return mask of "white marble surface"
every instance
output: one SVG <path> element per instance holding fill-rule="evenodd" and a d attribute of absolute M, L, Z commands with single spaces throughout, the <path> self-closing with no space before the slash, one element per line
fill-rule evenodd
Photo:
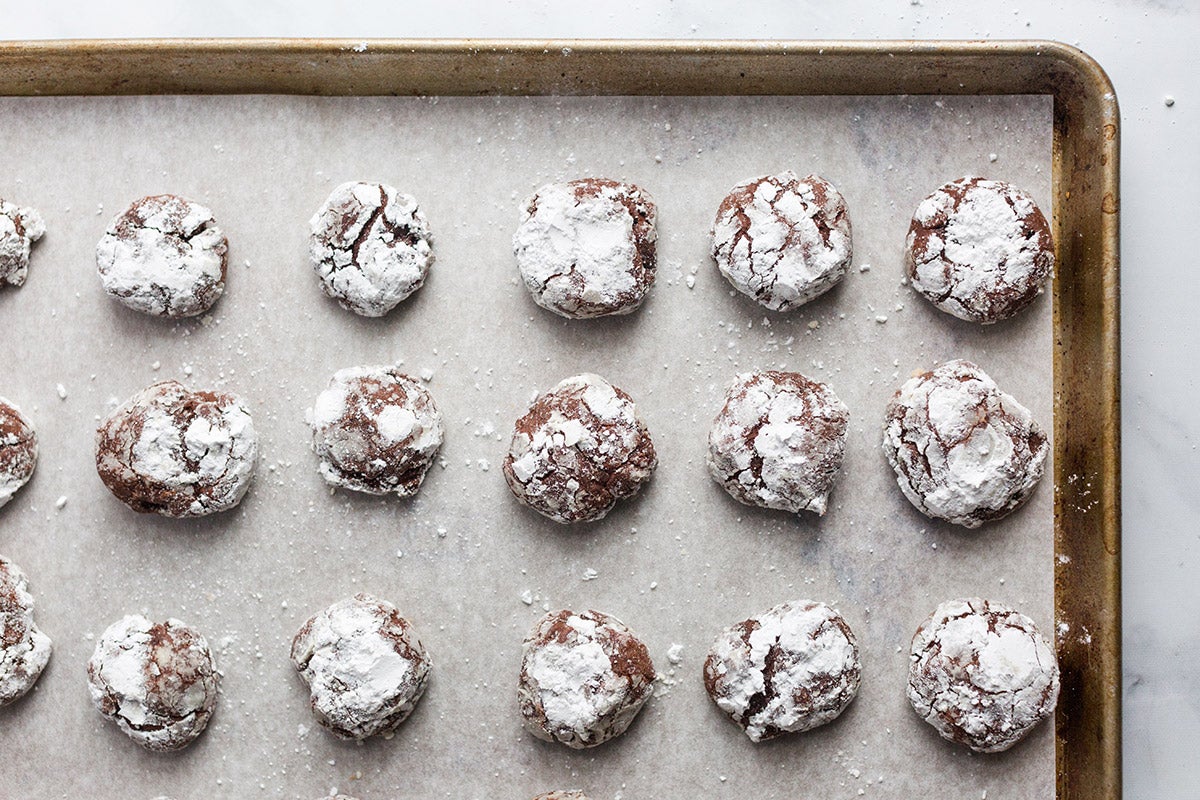
<path fill-rule="evenodd" d="M 846 0 L 824 3 L 771 0 L 751 5 L 699 0 L 607 3 L 499 0 L 423 3 L 361 0 L 351 8 L 327 2 L 211 0 L 205 3 L 111 2 L 0 0 L 0 36 L 7 39 L 72 37 L 185 36 L 801 38 L 1046 38 L 1075 44 L 1094 56 L 1112 76 L 1122 108 L 1122 262 L 1124 477 L 1125 785 L 1127 798 L 1200 798 L 1200 772 L 1194 748 L 1200 737 L 1200 593 L 1195 591 L 1200 545 L 1192 515 L 1200 512 L 1198 496 L 1200 419 L 1189 412 L 1197 380 L 1200 321 L 1191 306 L 1200 292 L 1200 275 L 1191 238 L 1200 215 L 1200 85 L 1200 3 L 1195 0 L 1063 0 L 1055 5 L 1008 0 L 944 2 Z"/>

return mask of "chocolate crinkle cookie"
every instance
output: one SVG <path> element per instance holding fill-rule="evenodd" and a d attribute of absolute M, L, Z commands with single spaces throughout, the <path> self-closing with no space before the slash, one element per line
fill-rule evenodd
<path fill-rule="evenodd" d="M 367 366 L 340 370 L 333 377 L 328 386 L 318 397 L 308 417 L 313 431 L 313 447 L 320 460 L 319 471 L 329 484 L 371 494 L 396 494 L 405 498 L 417 492 L 443 441 L 444 429 L 442 418 L 431 395 L 420 383 L 393 366 Z"/>
<path fill-rule="evenodd" d="M 793 512 L 810 511 L 824 515 L 828 497 L 843 460 L 849 411 L 829 386 L 796 373 L 775 371 L 739 374 L 728 389 L 724 405 L 710 428 L 708 458 L 709 471 L 731 496 L 745 504 Z"/>
<path fill-rule="evenodd" d="M 411 713 L 425 690 L 431 667 L 430 659 L 408 620 L 391 604 L 360 593 L 349 599 L 338 602 L 310 618 L 294 637 L 291 649 L 291 662 L 309 687 L 311 708 L 316 721 L 340 739 L 357 740 L 394 731 Z"/>
<path fill-rule="evenodd" d="M 839 716 L 855 697 L 860 684 L 861 669 L 856 639 L 841 614 L 823 603 L 799 600 L 783 603 L 725 630 L 715 641 L 704 664 L 704 682 L 710 698 L 756 743 L 789 732 L 805 731 L 827 723 Z"/>
<path fill-rule="evenodd" d="M 236 396 L 220 392 L 190 391 L 176 381 L 162 381 L 144 389 L 116 409 L 97 430 L 96 465 L 102 481 L 116 497 L 137 512 L 154 512 L 167 517 L 197 517 L 232 509 L 242 500 L 253 475 L 257 453 L 257 437 L 247 405 Z"/>
<path fill-rule="evenodd" d="M 101 635 L 87 668 L 92 700 L 102 715 L 112 721 L 134 741 L 151 751 L 171 751 L 186 747 L 204 731 L 216 707 L 220 678 L 207 641 L 196 629 L 177 619 L 155 624 L 141 615 L 130 615 L 114 623 Z"/>
<path fill-rule="evenodd" d="M 1009 749 L 1054 712 L 1059 692 L 1059 670 L 1053 646 L 1042 636 L 1030 618 L 999 603 L 976 598 L 944 602 L 918 629 L 912 641 L 908 697 L 915 711 L 946 739 L 964 745 L 977 752 L 997 752 Z"/>
<path fill-rule="evenodd" d="M 539 620 L 524 641 L 518 691 L 518 701 L 526 729 L 541 740 L 558 742 L 578 750 L 595 746 L 624 733 L 652 693 L 656 673 L 646 647 L 628 627 L 614 617 L 595 611 L 575 612 L 564 610 L 548 614 Z"/>
<path fill-rule="evenodd" d="M 36 626 L 33 618 L 34 600 L 28 589 L 28 579 L 18 566 L 0 556 L 0 709 L 27 694 L 35 684 L 49 660 L 52 650 L 51 639 Z"/>
<path fill-rule="evenodd" d="M 720 204 L 712 229 L 711 254 L 721 272 L 738 291 L 771 310 L 785 311 L 798 307 L 829 290 L 842 279 L 852 259 L 851 229 L 845 199 L 831 183 L 814 174 L 801 179 L 790 170 L 779 174 L 761 177 L 736 186 Z"/>
<path fill-rule="evenodd" d="M 40 239 L 45 233 L 45 224 L 36 210 L 26 207 L 22 207 L 0 198 L 0 288 L 6 284 L 18 287 L 23 285 L 27 276 L 32 243 Z"/>
<path fill-rule="evenodd" d="M 96 250 L 97 265 L 102 284 L 107 293 L 127 306 L 147 314 L 180 318 L 198 315 L 208 310 L 224 291 L 227 263 L 228 241 L 215 223 L 211 210 L 197 203 L 174 195 L 159 195 L 140 198 L 110 223 Z"/>
<path fill-rule="evenodd" d="M 528 412 L 517 421 L 510 448 L 503 464 L 503 474 L 517 499 L 558 523 L 601 520 L 620 499 L 634 495 L 651 476 L 657 464 L 656 453 L 648 431 L 629 395 L 596 374 L 584 374 L 566 379 L 534 401 Z"/>
<path fill-rule="evenodd" d="M 913 287 L 938 308 L 961 319 L 987 324 L 1012 317 L 1031 303 L 1040 293 L 1054 266 L 1054 252 L 1050 228 L 1042 212 L 1027 193 L 1007 183 L 975 177 L 964 177 L 941 187 L 920 203 L 911 222 L 906 245 L 906 270 Z"/>
<path fill-rule="evenodd" d="M 513 237 L 513 248 L 521 275 L 536 304 L 567 318 L 582 318 L 627 314 L 638 308 L 654 281 L 656 269 L 656 206 L 647 193 L 637 185 L 606 179 L 588 178 L 543 186 L 523 205 L 520 224 Z"/>
<path fill-rule="evenodd" d="M 1042 476 L 1049 447 L 1048 438 L 1026 407 L 998 388 L 994 381 L 972 362 L 955 359 L 908 380 L 894 396 L 887 409 L 883 445 L 888 460 L 906 497 L 926 515 L 970 528 L 1004 517 L 1025 502 Z"/>
<path fill-rule="evenodd" d="M 10 401 L 0 397 L 0 507 L 6 505 L 18 491 L 29 481 L 36 467 L 38 452 L 37 437 L 32 425 Z"/>
<path fill-rule="evenodd" d="M 310 256 L 325 292 L 344 308 L 366 317 L 382 317 L 422 286 L 433 260 L 429 224 L 413 197 L 382 183 L 348 182 L 338 186 L 311 219 Z"/>

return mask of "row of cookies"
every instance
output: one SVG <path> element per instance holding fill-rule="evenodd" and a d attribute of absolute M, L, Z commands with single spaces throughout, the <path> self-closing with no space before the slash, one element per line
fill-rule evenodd
<path fill-rule="evenodd" d="M 1026 501 L 1042 474 L 1050 443 L 1031 413 L 974 364 L 956 359 L 906 381 L 887 406 L 882 447 L 905 496 L 926 515 L 971 528 L 1006 515 Z M 229 393 L 189 390 L 176 381 L 162 381 L 144 389 L 114 411 L 99 425 L 96 443 L 96 471 L 109 490 L 132 509 L 175 517 L 198 517 L 234 508 L 250 486 L 258 455 L 257 437 L 247 403 Z M 512 494 L 521 502 L 560 524 L 602 519 L 620 499 L 636 494 L 658 466 L 655 446 L 631 396 L 598 375 L 585 373 L 565 380 L 536 398 L 516 424 L 502 470 Z M 767 371 L 738 375 L 709 431 L 708 465 L 715 480 L 741 503 L 786 511 L 823 513 L 843 460 L 850 411 L 829 386 L 798 373 Z M 443 419 L 427 387 L 393 367 L 357 367 L 337 371 L 308 414 L 321 474 L 330 485 L 361 492 L 409 497 L 418 491 L 444 440 Z M 37 439 L 30 422 L 11 404 L 0 399 L 0 506 L 30 478 L 36 465 Z"/>
<path fill-rule="evenodd" d="M 915 711 L 945 738 L 980 752 L 998 752 L 1011 747 L 1054 711 L 1059 689 L 1059 670 L 1053 649 L 1028 617 L 1002 604 L 979 598 L 944 602 L 918 628 L 912 640 L 907 694 Z M 847 620 L 825 603 L 800 600 L 782 603 L 725 629 L 711 646 L 702 670 L 708 695 L 754 742 L 812 729 L 836 719 L 855 698 L 862 678 L 858 646 Z M 524 640 L 516 695 L 525 728 L 538 738 L 578 749 L 595 747 L 625 732 L 653 692 L 657 674 L 647 647 L 623 622 L 603 612 L 563 610 L 542 616 Z M 309 690 L 311 711 L 318 723 L 340 739 L 359 740 L 393 732 L 413 712 L 428 683 L 433 663 L 409 621 L 391 604 L 361 593 L 314 614 L 292 638 L 290 660 Z M 86 669 L 91 696 L 97 709 L 132 739 L 153 752 L 185 748 L 205 730 L 216 708 L 221 676 L 204 635 L 177 618 L 158 623 L 133 614 L 109 626 L 100 637 Z M 17 566 L 0 557 L 0 610 L 7 620 L 0 644 L 0 707 L 31 690 L 50 657 L 51 640 L 36 626 L 26 576 Z"/>
<path fill-rule="evenodd" d="M 538 305 L 567 318 L 629 314 L 640 306 L 656 277 L 656 206 L 647 191 L 636 185 L 597 177 L 545 185 L 523 204 L 512 245 L 522 279 Z M 907 236 L 907 271 L 912 286 L 940 309 L 963 319 L 990 324 L 1017 314 L 1040 293 L 1053 267 L 1053 246 L 1048 223 L 1030 195 L 1002 181 L 966 177 L 943 185 L 919 203 Z M 844 277 L 853 255 L 851 227 L 845 199 L 827 179 L 784 172 L 741 183 L 721 202 L 711 229 L 711 255 L 722 273 L 737 290 L 774 312 L 791 310 L 826 292 Z M 338 186 L 310 221 L 310 258 L 326 293 L 351 312 L 370 317 L 383 316 L 422 286 L 433 260 L 431 229 L 415 198 L 382 183 L 350 182 Z M 206 312 L 225 290 L 228 243 L 207 207 L 176 195 L 155 195 L 138 199 L 112 221 L 95 249 L 99 275 L 105 292 L 131 308 L 154 316 L 189 317 Z M 0 283 L 22 284 L 26 277 L 31 243 L 44 235 L 45 225 L 36 211 L 0 200 Z"/>

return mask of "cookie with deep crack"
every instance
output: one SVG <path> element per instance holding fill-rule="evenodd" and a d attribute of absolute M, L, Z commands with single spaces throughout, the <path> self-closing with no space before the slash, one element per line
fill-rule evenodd
<path fill-rule="evenodd" d="M 32 243 L 40 239 L 45 233 L 45 224 L 39 213 L 35 209 L 19 206 L 0 197 L 0 287 L 7 285 L 18 287 L 23 285 L 27 277 Z"/>
<path fill-rule="evenodd" d="M 34 600 L 28 589 L 28 580 L 20 568 L 10 561 L 0 556 L 0 708 L 14 702 L 31 690 L 48 662 L 52 652 L 51 639 L 38 628 L 33 618 Z"/>
<path fill-rule="evenodd" d="M 0 507 L 6 505 L 12 498 L 30 479 L 36 467 L 38 452 L 37 436 L 33 426 L 14 404 L 0 396 Z"/>

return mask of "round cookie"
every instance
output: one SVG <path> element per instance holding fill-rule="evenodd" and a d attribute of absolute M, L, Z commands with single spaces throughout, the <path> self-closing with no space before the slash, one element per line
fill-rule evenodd
<path fill-rule="evenodd" d="M 349 182 L 338 185 L 310 221 L 310 256 L 325 293 L 346 309 L 367 317 L 381 317 L 422 286 L 433 260 L 429 225 L 413 197 L 382 183 Z"/>
<path fill-rule="evenodd" d="M 40 239 L 45 233 L 45 224 L 38 212 L 32 208 L 22 207 L 0 198 L 0 288 L 6 284 L 18 287 L 22 286 L 27 276 L 32 243 Z"/>
<path fill-rule="evenodd" d="M 508 485 L 518 500 L 560 524 L 602 519 L 620 499 L 634 495 L 651 476 L 658 462 L 652 440 L 630 396 L 598 375 L 587 373 L 566 379 L 534 401 L 528 412 L 517 421 L 510 448 L 502 467 Z"/>
<path fill-rule="evenodd" d="M 542 186 L 522 207 L 520 223 L 513 237 L 513 248 L 523 281 L 538 305 L 562 316 L 575 319 L 627 314 L 639 307 L 656 277 L 656 206 L 648 194 L 636 185 L 607 179 L 587 178 Z"/>
<path fill-rule="evenodd" d="M 833 185 L 816 174 L 800 179 L 792 170 L 751 180 L 734 188 L 721 203 L 711 230 L 711 254 L 722 274 L 738 291 L 771 310 L 786 311 L 801 306 L 832 288 L 842 279 L 852 259 L 851 227 L 844 198 Z"/>
<path fill-rule="evenodd" d="M 253 475 L 257 452 L 257 437 L 247 405 L 234 395 L 219 392 L 190 391 L 176 381 L 163 381 L 147 387 L 120 406 L 102 423 L 97 432 L 96 463 L 101 480 L 116 497 L 137 512 L 154 512 L 167 517 L 197 517 L 232 509 L 242 500 Z"/>
<path fill-rule="evenodd" d="M 160 752 L 182 749 L 191 743 L 204 731 L 216 707 L 220 678 L 207 641 L 196 629 L 177 619 L 155 624 L 141 615 L 129 615 L 109 626 L 100 637 L 87 668 L 89 686 L 93 702 L 103 716 L 112 721 L 133 740 L 148 750 Z"/>
<path fill-rule="evenodd" d="M 228 244 L 209 209 L 195 202 L 173 195 L 156 195 L 138 199 L 111 222 L 96 249 L 97 266 L 104 291 L 127 306 L 150 315 L 180 318 L 195 316 L 208 310 L 223 292 L 226 273 Z"/>
<path fill-rule="evenodd" d="M 915 711 L 945 739 L 965 745 L 977 752 L 999 752 L 1011 747 L 1054 712 L 1059 692 L 1059 670 L 1053 646 L 1043 637 L 1029 617 L 998 603 L 976 598 L 944 602 L 918 629 L 912 641 L 908 697 Z"/>
<path fill-rule="evenodd" d="M 775 371 L 739 374 L 727 391 L 725 403 L 709 430 L 708 464 L 713 477 L 734 498 L 745 504 L 794 512 L 811 511 L 823 516 L 829 495 L 843 460 L 849 411 L 829 386 L 796 373 Z"/>
<path fill-rule="evenodd" d="M 0 709 L 26 694 L 35 684 L 51 656 L 52 648 L 51 640 L 36 625 L 33 618 L 34 600 L 28 589 L 28 581 L 22 570 L 12 562 L 0 556 Z"/>
<path fill-rule="evenodd" d="M 894 396 L 887 409 L 883 445 L 888 460 L 906 497 L 926 515 L 973 529 L 987 521 L 1002 518 L 1024 503 L 1041 477 L 1049 447 L 1048 439 L 1027 408 L 1005 393 L 976 365 L 966 360 L 954 360 L 909 379 Z"/>
<path fill-rule="evenodd" d="M 12 498 L 30 479 L 36 466 L 38 453 L 37 436 L 31 424 L 10 401 L 0 396 L 0 507 L 6 505 Z"/>
<path fill-rule="evenodd" d="M 524 641 L 518 691 L 518 700 L 525 728 L 540 739 L 558 742 L 575 749 L 593 747 L 624 733 L 652 693 L 656 673 L 646 647 L 631 630 L 614 617 L 595 611 L 575 612 L 564 610 L 548 614 L 538 621 Z"/>
<path fill-rule="evenodd" d="M 913 216 L 906 242 L 906 269 L 913 288 L 940 309 L 961 319 L 988 324 L 1012 317 L 1031 303 L 1041 292 L 1055 265 L 1051 227 L 1029 194 L 1009 184 L 970 176 L 945 184 L 922 201 Z"/>
<path fill-rule="evenodd" d="M 715 641 L 704 664 L 704 682 L 710 698 L 756 743 L 789 732 L 805 731 L 827 723 L 839 716 L 855 697 L 860 684 L 861 669 L 856 641 L 851 629 L 838 612 L 823 603 L 799 600 L 780 604 L 725 630 Z"/>
<path fill-rule="evenodd" d="M 329 484 L 371 494 L 393 493 L 406 498 L 417 492 L 443 441 L 444 431 L 443 421 L 430 393 L 416 380 L 389 366 L 367 366 L 339 370 L 318 398 L 309 416 L 313 434 L 313 448 L 320 460 L 319 471 Z"/>
<path fill-rule="evenodd" d="M 294 637 L 290 653 L 292 664 L 309 687 L 311 708 L 316 721 L 340 739 L 357 740 L 394 731 L 413 711 L 427 684 L 432 663 L 411 625 L 391 604 L 361 593 L 336 603 L 307 620 Z"/>

